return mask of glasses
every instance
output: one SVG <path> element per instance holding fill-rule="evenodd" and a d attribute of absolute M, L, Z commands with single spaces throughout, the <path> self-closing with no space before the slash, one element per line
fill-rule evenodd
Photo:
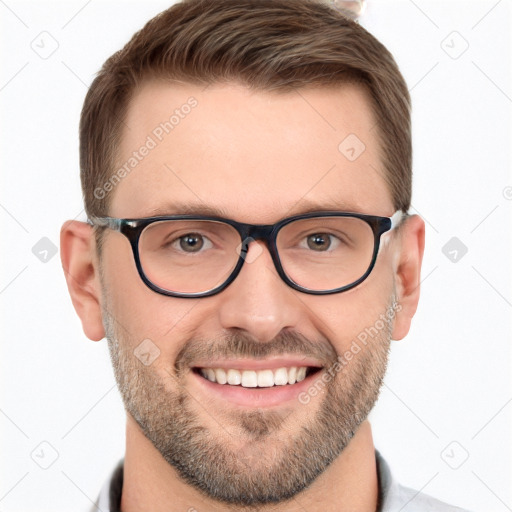
<path fill-rule="evenodd" d="M 224 290 L 237 276 L 247 258 L 250 243 L 256 240 L 265 240 L 278 274 L 287 285 L 301 292 L 318 295 L 338 293 L 351 289 L 366 279 L 374 267 L 379 250 L 381 235 L 396 228 L 407 214 L 399 211 L 388 217 L 329 211 L 303 214 L 286 218 L 272 225 L 255 225 L 237 222 L 226 218 L 190 215 L 178 215 L 137 219 L 121 219 L 109 217 L 92 217 L 88 222 L 93 225 L 118 231 L 129 239 L 139 276 L 151 290 L 167 296 L 192 298 L 212 296 Z"/>

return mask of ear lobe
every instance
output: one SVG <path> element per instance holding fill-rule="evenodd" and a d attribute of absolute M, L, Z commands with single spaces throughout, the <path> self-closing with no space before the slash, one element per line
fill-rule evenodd
<path fill-rule="evenodd" d="M 400 247 L 396 271 L 396 288 L 397 298 L 400 308 L 396 315 L 393 330 L 392 338 L 396 340 L 403 339 L 409 332 L 411 321 L 416 311 L 420 294 L 421 266 L 424 252 L 425 234 L 425 225 L 423 220 L 417 215 L 412 215 L 406 219 L 404 224 L 400 228 Z"/>
<path fill-rule="evenodd" d="M 93 229 L 88 223 L 73 221 L 68 221 L 62 225 L 60 236 L 61 260 L 68 288 L 74 308 L 81 320 L 83 329 L 86 336 L 93 341 L 100 341 L 105 335 L 102 319 L 101 306 L 101 290 L 99 278 L 99 271 L 95 255 L 95 243 Z"/>

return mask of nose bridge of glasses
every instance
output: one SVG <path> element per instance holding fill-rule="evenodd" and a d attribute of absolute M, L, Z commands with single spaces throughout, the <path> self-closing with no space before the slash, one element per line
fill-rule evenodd
<path fill-rule="evenodd" d="M 246 253 L 249 249 L 249 245 L 252 241 L 261 240 L 265 242 L 267 246 L 271 253 L 273 252 L 272 241 L 272 237 L 274 230 L 274 225 L 260 225 L 242 224 L 240 232 L 243 241 L 242 246 L 242 250 Z"/>

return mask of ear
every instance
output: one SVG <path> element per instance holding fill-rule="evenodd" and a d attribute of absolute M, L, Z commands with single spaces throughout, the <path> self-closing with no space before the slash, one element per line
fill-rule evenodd
<path fill-rule="evenodd" d="M 101 311 L 101 291 L 93 228 L 87 223 L 75 221 L 68 221 L 62 225 L 60 236 L 61 254 L 61 260 L 73 306 L 81 320 L 83 329 L 86 336 L 93 341 L 100 341 L 105 335 Z"/>
<path fill-rule="evenodd" d="M 424 250 L 425 226 L 424 221 L 417 215 L 412 215 L 405 219 L 404 223 L 400 228 L 398 256 L 396 267 L 396 286 L 397 300 L 400 307 L 396 315 L 393 330 L 392 338 L 395 340 L 401 340 L 406 336 L 410 328 L 411 321 L 416 311 L 419 299 L 420 291 L 420 283 L 421 267 Z"/>

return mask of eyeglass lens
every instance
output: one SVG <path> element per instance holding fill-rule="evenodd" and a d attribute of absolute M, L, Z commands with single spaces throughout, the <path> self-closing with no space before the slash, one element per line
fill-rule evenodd
<path fill-rule="evenodd" d="M 139 257 L 144 274 L 154 284 L 166 290 L 179 293 L 202 293 L 222 285 L 229 277 L 238 263 L 243 246 L 240 234 L 233 226 L 218 221 L 202 220 L 163 220 L 151 224 L 142 232 L 139 242 Z M 351 284 L 363 276 L 371 264 L 374 248 L 374 235 L 370 225 L 361 219 L 353 217 L 316 217 L 292 221 L 281 228 L 275 241 L 282 267 L 286 275 L 299 286 L 316 291 L 332 290 Z"/>

